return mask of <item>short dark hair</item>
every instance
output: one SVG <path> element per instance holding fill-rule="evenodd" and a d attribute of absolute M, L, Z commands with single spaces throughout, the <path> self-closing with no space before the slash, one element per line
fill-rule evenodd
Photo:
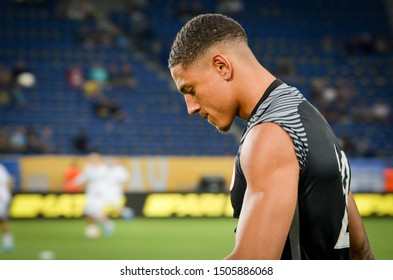
<path fill-rule="evenodd" d="M 194 62 L 210 47 L 219 43 L 226 42 L 236 43 L 237 42 L 247 42 L 247 36 L 242 26 L 234 20 L 226 16 L 219 14 L 203 14 L 195 17 L 187 22 L 178 33 L 175 39 L 170 52 L 168 62 L 169 69 L 180 63 L 185 69 Z"/>

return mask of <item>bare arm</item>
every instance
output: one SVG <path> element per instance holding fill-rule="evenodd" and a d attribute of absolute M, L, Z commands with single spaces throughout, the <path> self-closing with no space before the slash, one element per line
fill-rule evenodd
<path fill-rule="evenodd" d="M 348 215 L 350 238 L 350 259 L 366 259 L 371 260 L 375 259 L 375 258 L 371 250 L 367 235 L 360 215 L 357 208 L 356 203 L 351 192 L 350 191 L 348 199 Z"/>
<path fill-rule="evenodd" d="M 247 187 L 237 228 L 235 248 L 226 259 L 280 259 L 292 221 L 296 205 L 298 185 L 299 168 L 292 141 L 286 132 L 276 124 L 266 123 L 254 127 L 249 133 L 243 145 L 240 161 L 247 181 Z"/>

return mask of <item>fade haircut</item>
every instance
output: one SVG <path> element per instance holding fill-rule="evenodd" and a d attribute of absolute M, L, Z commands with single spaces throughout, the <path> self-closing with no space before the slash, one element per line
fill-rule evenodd
<path fill-rule="evenodd" d="M 239 42 L 243 42 L 247 43 L 247 36 L 242 26 L 234 20 L 226 16 L 219 14 L 204 14 L 195 17 L 186 23 L 178 33 L 171 48 L 168 61 L 169 69 L 179 64 L 185 69 L 189 67 L 211 47 L 223 43 L 230 43 L 235 45 Z"/>

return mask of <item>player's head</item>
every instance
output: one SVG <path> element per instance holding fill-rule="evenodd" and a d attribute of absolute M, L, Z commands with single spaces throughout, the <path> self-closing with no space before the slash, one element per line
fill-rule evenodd
<path fill-rule="evenodd" d="M 247 37 L 245 31 L 239 23 L 229 17 L 219 14 L 203 14 L 195 17 L 186 23 L 182 29 L 178 32 L 171 49 L 168 61 L 169 68 L 172 68 L 177 65 L 182 65 L 182 67 L 186 69 L 203 56 L 210 47 L 220 44 L 229 44 L 233 47 L 240 43 L 247 43 Z"/>
<path fill-rule="evenodd" d="M 94 164 L 98 164 L 102 162 L 102 158 L 101 155 L 97 152 L 93 152 L 91 153 L 90 153 L 88 157 L 90 162 L 90 163 Z"/>
<path fill-rule="evenodd" d="M 234 93 L 239 87 L 234 80 L 234 65 L 240 66 L 249 52 L 246 33 L 239 23 L 232 19 L 220 14 L 204 14 L 195 17 L 186 23 L 177 35 L 170 52 L 168 63 L 172 76 L 179 90 L 184 95 L 189 115 L 197 114 L 206 119 L 220 131 L 228 131 L 234 119 L 238 113 L 238 104 Z"/>

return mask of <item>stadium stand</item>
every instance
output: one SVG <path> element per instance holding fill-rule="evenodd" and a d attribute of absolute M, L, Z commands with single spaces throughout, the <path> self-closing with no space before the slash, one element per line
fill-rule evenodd
<path fill-rule="evenodd" d="M 237 148 L 237 136 L 232 134 L 222 135 L 200 118 L 188 118 L 181 95 L 177 95 L 166 69 L 166 60 L 173 38 L 184 22 L 184 17 L 179 16 L 177 9 L 182 1 L 172 0 L 127 1 L 127 6 L 122 5 L 123 1 L 110 1 L 119 5 L 110 5 L 104 1 L 94 1 L 94 13 L 86 13 L 83 19 L 59 11 L 60 3 L 66 7 L 73 1 L 46 1 L 36 3 L 13 1 L 0 1 L 1 26 L 0 31 L 0 62 L 11 70 L 17 60 L 23 60 L 36 77 L 37 81 L 33 87 L 23 89 L 23 105 L 4 104 L 0 106 L 1 125 L 11 130 L 20 125 L 32 127 L 39 131 L 48 126 L 53 130 L 53 142 L 59 154 L 74 154 L 72 139 L 81 128 L 86 129 L 91 149 L 97 149 L 104 154 L 146 155 L 233 155 Z M 295 85 L 323 111 L 325 105 L 327 112 L 338 112 L 329 119 L 335 131 L 349 147 L 351 142 L 355 147 L 351 150 L 351 156 L 360 156 L 389 158 L 393 157 L 392 101 L 393 45 L 388 13 L 390 9 L 383 1 L 318 0 L 310 2 L 305 0 L 285 1 L 244 1 L 244 10 L 233 15 L 244 27 L 248 34 L 251 47 L 264 65 L 285 81 Z M 95 101 L 85 95 L 84 88 L 73 88 L 67 85 L 65 76 L 68 69 L 75 65 L 81 65 L 83 74 L 88 77 L 89 69 L 96 63 L 100 63 L 108 70 L 114 64 L 120 67 L 126 63 L 131 64 L 137 84 L 133 87 L 115 86 L 106 81 L 101 93 L 109 100 L 115 103 L 122 114 L 122 118 L 99 117 L 94 110 Z M 322 81 L 322 93 L 327 95 L 329 104 L 320 104 L 313 94 L 312 83 Z M 200 12 L 216 12 L 218 1 L 200 0 L 197 4 Z M 343 82 L 353 90 L 351 97 L 346 89 L 341 107 L 328 107 L 341 101 L 339 87 Z M 142 6 L 130 5 L 135 2 L 143 2 Z M 375 114 L 373 104 L 380 104 L 374 108 L 382 115 Z"/>

